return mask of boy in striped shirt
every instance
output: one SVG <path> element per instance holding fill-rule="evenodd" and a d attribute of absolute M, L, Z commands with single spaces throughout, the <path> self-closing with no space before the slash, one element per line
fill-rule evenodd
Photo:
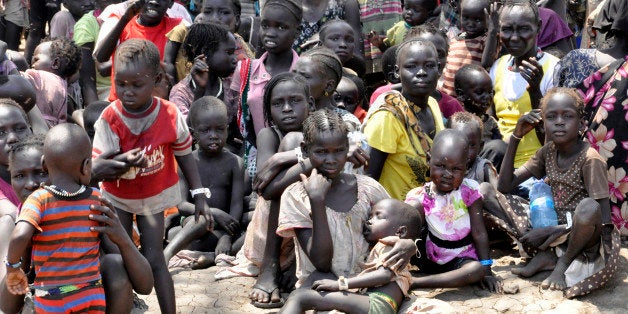
<path fill-rule="evenodd" d="M 32 244 L 31 259 L 34 265 L 36 276 L 34 284 L 36 312 L 57 313 L 79 312 L 84 313 L 104 313 L 106 304 L 101 279 L 99 257 L 100 240 L 98 232 L 92 229 L 100 224 L 88 217 L 100 213 L 91 209 L 91 205 L 100 205 L 100 191 L 88 187 L 91 176 L 91 146 L 89 138 L 82 128 L 73 124 L 61 124 L 52 128 L 46 136 L 44 143 L 44 168 L 47 168 L 51 185 L 46 185 L 31 194 L 22 207 L 12 236 L 6 261 L 7 273 L 6 285 L 9 291 L 14 294 L 26 294 L 29 289 L 27 278 L 21 266 L 24 257 L 29 255 L 26 249 Z"/>

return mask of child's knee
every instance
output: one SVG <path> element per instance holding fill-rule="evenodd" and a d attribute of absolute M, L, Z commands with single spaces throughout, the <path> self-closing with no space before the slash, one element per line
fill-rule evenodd
<path fill-rule="evenodd" d="M 599 203 L 595 200 L 591 198 L 585 198 L 579 202 L 579 203 L 576 207 L 574 215 L 574 222 L 582 224 L 595 224 L 601 222 L 601 207 Z"/>

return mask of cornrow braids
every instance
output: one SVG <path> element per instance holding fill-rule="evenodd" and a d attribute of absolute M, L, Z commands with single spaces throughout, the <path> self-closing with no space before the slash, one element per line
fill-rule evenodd
<path fill-rule="evenodd" d="M 291 72 L 285 72 L 276 75 L 272 77 L 270 81 L 266 84 L 264 88 L 263 103 L 263 112 L 265 121 L 267 125 L 273 125 L 271 113 L 271 100 L 272 92 L 276 86 L 283 82 L 290 81 L 295 83 L 300 86 L 303 90 L 303 94 L 308 98 L 310 97 L 310 91 L 309 86 L 306 79 L 301 75 L 297 73 Z"/>
<path fill-rule="evenodd" d="M 206 111 L 215 110 L 219 112 L 223 116 L 228 118 L 228 113 L 227 108 L 224 102 L 218 98 L 211 96 L 205 96 L 198 99 L 191 104 L 188 116 L 190 121 L 190 125 L 193 129 L 196 125 L 195 120 L 193 117 L 197 117 L 201 111 Z"/>
<path fill-rule="evenodd" d="M 35 134 L 27 137 L 13 144 L 9 152 L 9 165 L 15 161 L 15 153 L 26 151 L 27 149 L 34 148 L 43 151 L 45 135 L 41 134 Z"/>
<path fill-rule="evenodd" d="M 22 107 L 14 100 L 10 98 L 0 98 L 0 106 L 13 107 L 17 109 L 20 113 L 30 127 L 30 123 L 26 113 Z"/>
<path fill-rule="evenodd" d="M 320 28 L 319 33 L 319 40 L 322 42 L 326 37 L 328 29 L 332 26 L 336 24 L 341 24 L 346 26 L 350 28 L 349 29 L 353 30 L 350 24 L 344 20 L 342 19 L 333 19 L 328 21 Z"/>
<path fill-rule="evenodd" d="M 334 79 L 337 85 L 342 77 L 343 70 L 342 63 L 334 52 L 330 49 L 322 46 L 318 46 L 311 49 L 304 53 L 302 56 L 306 56 L 310 58 L 315 61 L 320 62 L 324 66 L 323 70 L 327 77 Z"/>
<path fill-rule="evenodd" d="M 480 117 L 470 112 L 464 111 L 460 111 L 453 114 L 448 121 L 448 127 L 451 127 L 450 128 L 456 124 L 469 124 L 475 121 L 478 125 L 480 133 L 481 135 L 483 128 L 483 123 Z"/>
<path fill-rule="evenodd" d="M 347 136 L 348 132 L 347 125 L 342 119 L 339 113 L 328 109 L 322 109 L 314 112 L 309 115 L 304 122 L 303 130 L 304 142 L 307 147 L 313 145 L 317 134 L 324 132 L 339 132 L 347 140 L 346 144 L 349 145 Z"/>
<path fill-rule="evenodd" d="M 563 94 L 573 99 L 573 104 L 580 119 L 584 117 L 584 102 L 582 96 L 578 93 L 576 89 L 572 88 L 562 87 L 554 87 L 548 90 L 548 91 L 541 100 L 540 108 L 543 113 L 546 108 L 548 102 L 550 98 L 554 95 L 559 94 Z"/>
<path fill-rule="evenodd" d="M 300 25 L 302 18 L 303 12 L 301 3 L 294 0 L 267 0 L 264 5 L 262 11 L 272 6 L 278 6 L 283 8 L 287 10 L 295 19 L 298 25 Z"/>
<path fill-rule="evenodd" d="M 129 63 L 140 64 L 151 69 L 154 73 L 158 73 L 161 65 L 160 61 L 161 59 L 159 51 L 155 44 L 147 40 L 141 39 L 129 39 L 120 44 L 116 49 L 115 58 L 115 63 Z"/>
<path fill-rule="evenodd" d="M 518 6 L 520 7 L 524 7 L 529 8 L 532 12 L 536 21 L 540 21 L 539 9 L 537 4 L 535 0 L 505 0 L 502 6 L 501 12 L 500 15 L 504 13 L 506 9 L 506 8 L 511 9 Z"/>
<path fill-rule="evenodd" d="M 62 67 L 58 69 L 60 76 L 67 78 L 75 74 L 79 69 L 82 58 L 82 54 L 80 48 L 71 40 L 65 37 L 56 37 L 48 41 L 50 42 L 50 56 L 52 60 L 57 58 L 60 60 L 66 60 L 66 62 L 61 62 Z"/>
<path fill-rule="evenodd" d="M 189 32 L 184 42 L 184 49 L 186 57 L 189 62 L 193 62 L 196 57 L 202 54 L 204 54 L 206 58 L 210 58 L 218 49 L 221 42 L 227 42 L 230 33 L 224 26 L 213 23 L 194 23 L 190 28 Z"/>

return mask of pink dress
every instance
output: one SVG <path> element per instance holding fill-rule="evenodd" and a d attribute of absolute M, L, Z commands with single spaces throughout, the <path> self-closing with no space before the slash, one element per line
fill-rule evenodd
<path fill-rule="evenodd" d="M 407 194 L 406 203 L 422 203 L 425 214 L 425 219 L 428 225 L 428 230 L 430 234 L 426 241 L 426 251 L 429 259 L 437 264 L 442 265 L 447 263 L 456 258 L 468 257 L 477 260 L 477 255 L 473 243 L 456 248 L 448 248 L 440 247 L 434 243 L 433 237 L 446 241 L 460 241 L 471 235 L 470 217 L 468 207 L 481 198 L 478 188 L 479 186 L 476 181 L 465 178 L 459 188 L 447 194 L 443 195 L 436 192 L 433 186 L 433 182 L 428 182 L 424 186 L 413 189 Z"/>

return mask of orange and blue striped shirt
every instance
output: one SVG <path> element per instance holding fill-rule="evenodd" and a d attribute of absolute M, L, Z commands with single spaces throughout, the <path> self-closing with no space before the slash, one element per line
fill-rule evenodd
<path fill-rule="evenodd" d="M 36 273 L 35 284 L 36 288 L 51 288 L 64 285 L 84 283 L 100 279 L 99 265 L 99 251 L 100 241 L 98 232 L 91 231 L 90 227 L 98 226 L 98 222 L 88 219 L 89 213 L 100 214 L 100 213 L 89 209 L 91 204 L 100 204 L 99 198 L 101 194 L 97 189 L 87 189 L 82 193 L 76 196 L 68 197 L 57 196 L 42 188 L 32 193 L 22 206 L 18 222 L 23 221 L 32 224 L 37 230 L 32 239 L 32 253 L 31 257 Z"/>

